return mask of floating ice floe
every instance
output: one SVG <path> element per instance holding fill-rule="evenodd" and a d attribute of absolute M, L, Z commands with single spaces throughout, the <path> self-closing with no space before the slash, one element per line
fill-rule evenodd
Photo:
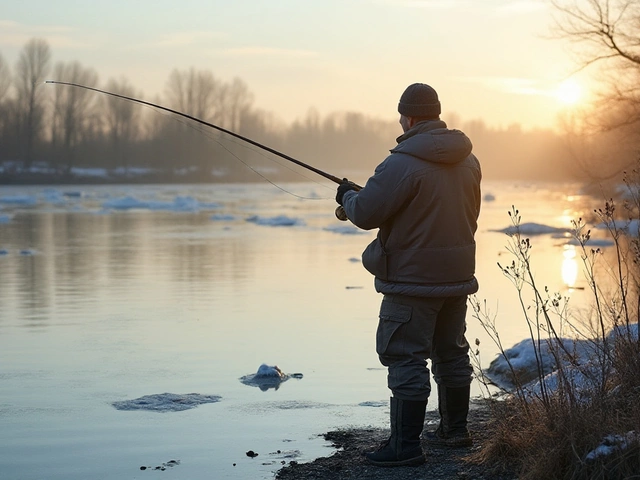
<path fill-rule="evenodd" d="M 84 197 L 83 192 L 79 191 L 61 191 L 57 189 L 53 188 L 45 188 L 40 196 L 43 201 L 50 204 L 59 205 L 63 204 L 76 203 Z"/>
<path fill-rule="evenodd" d="M 65 197 L 72 198 L 82 198 L 84 197 L 84 193 L 81 191 L 65 191 L 61 194 Z"/>
<path fill-rule="evenodd" d="M 369 233 L 366 231 L 358 228 L 351 224 L 345 224 L 343 225 L 331 225 L 323 228 L 323 230 L 331 232 L 345 235 L 364 234 Z"/>
<path fill-rule="evenodd" d="M 202 203 L 190 196 L 177 196 L 172 202 L 162 201 L 140 200 L 131 196 L 121 197 L 123 198 L 110 199 L 103 202 L 102 207 L 107 209 L 122 210 L 140 209 L 157 210 L 163 210 L 183 212 L 196 212 L 202 210 L 220 208 L 220 204 L 210 203 Z"/>
<path fill-rule="evenodd" d="M 389 401 L 365 401 L 359 403 L 358 406 L 369 407 L 373 407 L 377 408 L 381 407 L 385 407 L 389 405 Z"/>
<path fill-rule="evenodd" d="M 296 218 L 289 217 L 284 215 L 280 215 L 272 217 L 263 217 L 256 215 L 246 218 L 246 221 L 259 225 L 268 226 L 301 226 L 305 225 L 304 221 L 300 219 Z"/>
<path fill-rule="evenodd" d="M 603 239 L 589 238 L 585 243 L 585 247 L 607 247 L 615 245 L 615 241 L 608 239 Z M 580 245 L 580 241 L 573 237 L 566 242 L 568 245 L 572 245 L 576 246 Z"/>
<path fill-rule="evenodd" d="M 272 388 L 276 390 L 280 387 L 281 384 L 291 378 L 301 379 L 304 376 L 300 373 L 286 374 L 277 366 L 270 366 L 262 363 L 255 374 L 246 375 L 240 378 L 241 382 L 246 385 L 259 387 L 261 391 L 266 391 Z"/>
<path fill-rule="evenodd" d="M 159 412 L 171 412 L 188 410 L 202 404 L 219 402 L 221 397 L 217 395 L 204 395 L 196 393 L 183 394 L 163 393 L 161 394 L 146 395 L 136 399 L 112 402 L 112 404 L 116 409 L 128 411 L 137 410 L 143 410 Z"/>
<path fill-rule="evenodd" d="M 567 233 L 571 231 L 566 228 L 560 228 L 542 224 L 529 222 L 527 223 L 522 223 L 517 227 L 513 225 L 499 230 L 491 230 L 489 231 L 504 233 L 512 236 L 518 232 L 523 235 L 539 235 L 559 233 Z"/>
<path fill-rule="evenodd" d="M 632 236 L 638 236 L 640 231 L 640 220 L 636 219 L 629 220 L 616 220 L 612 222 L 608 223 L 601 223 L 594 225 L 594 229 L 603 230 L 613 229 L 622 231 Z"/>
<path fill-rule="evenodd" d="M 36 197 L 31 195 L 10 195 L 6 196 L 0 197 L 0 203 L 15 205 L 30 206 L 36 205 L 38 202 Z"/>
<path fill-rule="evenodd" d="M 215 214 L 210 217 L 211 220 L 216 221 L 232 221 L 236 219 L 237 218 L 233 215 L 229 214 Z"/>
<path fill-rule="evenodd" d="M 12 215 L 4 214 L 0 214 L 0 224 L 5 224 L 9 223 L 12 219 L 13 217 Z"/>
<path fill-rule="evenodd" d="M 490 193 L 484 194 L 483 201 L 490 202 L 495 201 L 496 197 L 492 194 Z"/>
<path fill-rule="evenodd" d="M 45 202 L 52 204 L 63 204 L 67 202 L 67 198 L 63 194 L 63 193 L 58 190 L 51 188 L 47 188 L 42 192 L 42 196 Z"/>

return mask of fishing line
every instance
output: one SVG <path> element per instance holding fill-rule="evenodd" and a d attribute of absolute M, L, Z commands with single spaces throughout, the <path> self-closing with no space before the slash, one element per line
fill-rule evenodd
<path fill-rule="evenodd" d="M 346 179 L 330 174 L 267 146 L 214 124 L 179 111 L 173 109 L 139 99 L 122 95 L 79 84 L 68 82 L 50 80 L 46 80 L 45 83 L 71 86 L 80 88 L 127 100 L 137 103 L 150 106 L 191 120 L 200 124 L 205 125 L 236 138 L 240 139 L 247 143 L 258 147 L 315 173 L 338 184 L 342 184 Z M 340 204 L 335 211 L 335 215 L 340 220 L 345 222 L 348 218 L 343 207 Z M 259 175 L 273 185 L 282 190 L 293 195 L 294 194 L 283 189 L 262 175 Z M 356 190 L 360 190 L 363 188 L 353 182 L 349 182 L 352 188 Z"/>
<path fill-rule="evenodd" d="M 222 141 L 215 137 L 213 132 L 204 129 L 200 124 L 187 121 L 178 116 L 171 115 L 153 106 L 143 104 L 142 107 L 149 109 L 155 113 L 169 118 L 173 121 L 178 122 L 198 132 L 224 149 L 237 160 L 261 178 L 280 190 L 297 198 L 308 200 L 325 200 L 333 198 L 331 197 L 307 197 L 296 194 L 280 186 L 261 173 L 249 164 L 243 160 L 226 146 Z M 227 137 L 226 140 L 242 148 L 249 150 L 271 162 L 272 162 L 317 185 L 327 189 L 333 190 L 333 188 L 310 177 L 268 155 L 249 144 L 241 143 L 232 137 Z M 133 103 L 138 103 L 128 99 L 124 99 Z"/>
<path fill-rule="evenodd" d="M 171 116 L 170 118 L 200 133 L 217 144 L 237 160 L 261 178 L 280 190 L 297 198 L 307 200 L 326 200 L 332 197 L 308 197 L 296 194 L 275 183 L 248 163 L 243 160 L 231 150 L 220 140 L 214 136 L 213 132 L 207 131 L 201 126 L 187 121 L 175 116 Z M 233 138 L 224 138 L 239 147 L 249 150 L 261 156 L 267 160 L 275 163 L 299 176 L 324 188 L 331 189 L 333 188 L 313 179 L 285 164 L 280 162 L 276 159 L 268 156 L 263 152 L 252 147 Z M 158 113 L 166 116 L 169 115 L 153 107 L 147 107 Z"/>
<path fill-rule="evenodd" d="M 139 99 L 118 94 L 79 84 L 67 82 L 50 80 L 46 80 L 45 83 L 71 86 L 93 91 L 107 95 L 128 100 L 142 104 L 147 105 L 187 118 L 203 125 L 205 125 L 234 137 L 240 139 L 249 144 L 253 145 L 316 173 L 338 184 L 343 183 L 344 179 L 321 170 L 265 145 L 214 124 L 179 111 L 173 109 Z M 352 186 L 359 190 L 363 188 L 351 182 Z"/>
<path fill-rule="evenodd" d="M 304 174 L 288 165 L 281 162 L 276 158 L 269 156 L 261 150 L 255 148 L 251 145 L 244 142 L 241 143 L 232 137 L 225 138 L 225 140 L 236 145 L 241 148 L 247 149 L 271 162 L 275 163 L 282 167 L 307 180 L 318 185 L 328 189 L 333 189 L 333 187 L 328 186 Z M 238 160 L 259 175 L 259 172 L 253 170 L 251 166 L 242 161 L 239 157 L 230 150 L 219 140 L 213 136 L 213 132 L 206 130 L 199 124 L 195 124 L 187 122 L 177 117 L 171 117 L 174 119 L 191 128 L 196 130 L 218 144 Z M 265 178 L 268 182 L 270 180 Z"/>

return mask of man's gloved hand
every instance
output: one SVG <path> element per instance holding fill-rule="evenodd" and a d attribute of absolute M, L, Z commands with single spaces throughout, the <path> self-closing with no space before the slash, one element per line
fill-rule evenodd
<path fill-rule="evenodd" d="M 358 189 L 355 184 L 351 182 L 344 178 L 343 180 L 337 188 L 336 198 L 336 202 L 341 205 L 343 205 L 343 197 L 346 192 L 351 190 L 358 191 Z"/>

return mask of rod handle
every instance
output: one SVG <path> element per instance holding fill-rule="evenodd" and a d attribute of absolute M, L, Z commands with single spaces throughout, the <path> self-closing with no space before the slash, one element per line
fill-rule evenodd
<path fill-rule="evenodd" d="M 342 205 L 339 205 L 335 210 L 335 215 L 338 220 L 342 221 L 346 221 L 349 219 L 348 218 L 344 209 Z M 348 181 L 345 177 L 342 182 L 346 182 L 350 183 L 355 191 L 360 191 L 363 187 L 354 183 L 355 182 Z"/>

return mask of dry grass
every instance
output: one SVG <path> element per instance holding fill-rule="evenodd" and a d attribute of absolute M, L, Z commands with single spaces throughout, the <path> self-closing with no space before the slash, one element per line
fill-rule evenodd
<path fill-rule="evenodd" d="M 498 469 L 516 470 L 522 480 L 555 479 L 561 480 L 596 479 L 610 480 L 640 478 L 640 341 L 633 324 L 637 323 L 640 299 L 639 295 L 640 249 L 637 232 L 622 231 L 618 226 L 621 218 L 640 219 L 640 176 L 635 170 L 625 180 L 630 192 L 623 215 L 618 214 L 613 200 L 607 201 L 604 208 L 595 211 L 596 217 L 606 224 L 613 240 L 615 261 L 609 266 L 607 290 L 599 286 L 598 277 L 604 270 L 597 265 L 602 252 L 587 247 L 590 234 L 581 220 L 574 222 L 574 234 L 582 248 L 582 258 L 594 301 L 589 318 L 580 319 L 582 325 L 591 325 L 592 356 L 588 361 L 566 350 L 560 335 L 561 328 L 578 320 L 569 317 L 559 297 L 537 286 L 532 272 L 531 243 L 517 233 L 511 237 L 508 247 L 514 259 L 510 265 L 498 265 L 516 288 L 534 345 L 549 347 L 556 362 L 557 386 L 550 387 L 541 382 L 534 394 L 528 385 L 530 378 L 518 377 L 518 372 L 512 368 L 515 387 L 504 399 L 492 401 L 492 419 L 487 427 L 491 432 L 481 449 L 474 453 L 474 460 Z M 473 311 L 504 354 L 494 321 L 480 307 L 476 300 Z M 594 448 L 607 443 L 612 447 L 607 455 L 593 456 Z M 516 230 L 520 223 L 519 213 L 514 207 L 510 214 Z M 621 333 L 612 340 L 608 333 L 617 328 Z M 573 375 L 576 371 L 584 374 L 578 385 Z M 544 371 L 538 360 L 538 372 Z M 539 372 L 537 381 L 545 376 Z"/>
<path fill-rule="evenodd" d="M 537 400 L 530 401 L 525 409 L 516 398 L 492 402 L 492 420 L 487 427 L 491 431 L 481 449 L 474 454 L 473 460 L 500 470 L 517 470 L 521 480 L 558 479 L 617 479 L 640 478 L 640 447 L 637 441 L 627 448 L 597 460 L 588 461 L 586 457 L 608 434 L 640 431 L 637 403 L 639 396 L 622 395 L 618 393 L 601 402 L 595 402 L 582 405 L 571 405 L 553 396 L 549 405 Z"/>

